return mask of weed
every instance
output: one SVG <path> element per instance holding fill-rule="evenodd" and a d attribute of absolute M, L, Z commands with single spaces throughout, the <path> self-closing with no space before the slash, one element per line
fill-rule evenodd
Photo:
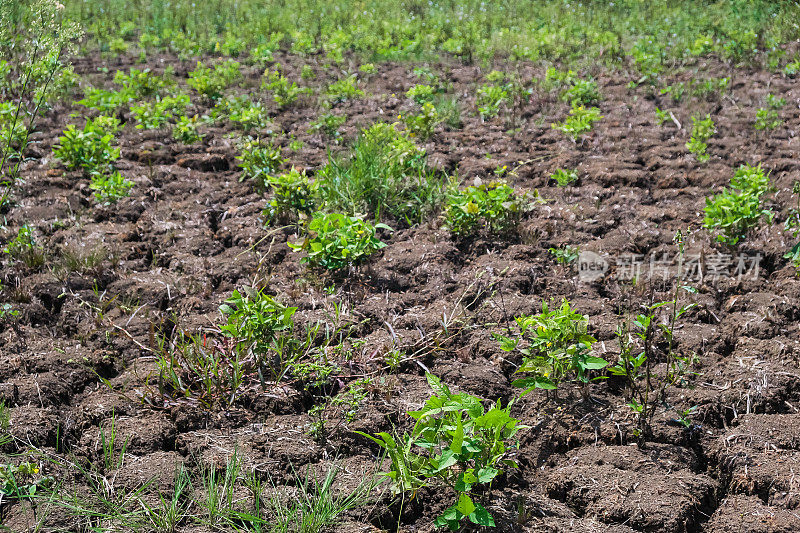
<path fill-rule="evenodd" d="M 360 217 L 352 216 L 336 213 L 316 213 L 308 225 L 308 235 L 302 243 L 290 243 L 289 246 L 298 251 L 306 251 L 307 254 L 301 261 L 310 265 L 335 270 L 342 269 L 361 262 L 370 255 L 386 246 L 376 235 L 376 230 L 381 229 L 392 231 L 387 225 L 381 223 L 374 225 Z"/>
<path fill-rule="evenodd" d="M 448 227 L 454 234 L 461 235 L 472 233 L 482 228 L 486 229 L 493 233 L 505 233 L 516 227 L 522 215 L 528 208 L 526 196 L 517 194 L 514 189 L 501 180 L 494 180 L 484 184 L 480 182 L 470 186 L 463 190 L 459 190 L 453 186 L 448 194 L 445 209 L 445 220 Z"/>
<path fill-rule="evenodd" d="M 37 492 L 47 488 L 54 482 L 54 478 L 47 476 L 40 475 L 40 465 L 34 462 L 29 461 L 25 461 L 16 465 L 12 464 L 0 465 L 0 505 L 6 500 L 12 500 L 33 499 L 37 497 Z"/>
<path fill-rule="evenodd" d="M 525 388 L 523 395 L 537 389 L 555 390 L 563 380 L 575 381 L 581 384 L 584 396 L 588 393 L 587 386 L 589 382 L 602 377 L 591 377 L 591 372 L 605 368 L 609 363 L 603 359 L 592 355 L 592 345 L 597 339 L 587 334 L 588 318 L 574 311 L 567 300 L 563 300 L 561 306 L 551 310 L 546 302 L 542 302 L 542 312 L 536 315 L 522 316 L 515 318 L 519 333 L 512 337 L 496 335 L 502 350 L 509 352 L 517 350 L 524 356 L 523 362 L 516 373 L 523 373 L 528 375 L 514 381 L 513 386 Z"/>
<path fill-rule="evenodd" d="M 711 198 L 706 199 L 704 226 L 708 230 L 719 232 L 716 237 L 717 241 L 733 246 L 737 244 L 752 228 L 756 227 L 762 218 L 766 218 L 769 223 L 772 219 L 773 215 L 772 211 L 763 207 L 762 197 L 769 189 L 769 178 L 759 166 L 742 165 L 735 173 L 728 188 Z"/>
<path fill-rule="evenodd" d="M 425 151 L 414 143 L 405 132 L 398 131 L 393 124 L 378 123 L 362 131 L 355 143 L 349 158 L 329 158 L 329 163 L 318 172 L 317 181 L 321 197 L 330 209 L 350 215 L 365 212 L 372 215 L 387 214 L 410 225 L 420 222 L 437 208 L 443 195 L 444 180 L 440 173 L 428 167 Z"/>
<path fill-rule="evenodd" d="M 562 122 L 553 123 L 552 128 L 560 131 L 569 137 L 574 143 L 582 135 L 592 130 L 593 124 L 603 118 L 598 108 L 594 107 L 586 108 L 579 105 L 573 105 L 567 118 Z"/>
<path fill-rule="evenodd" d="M 16 261 L 20 261 L 27 267 L 31 269 L 37 269 L 42 267 L 46 261 L 46 255 L 44 249 L 35 240 L 33 234 L 33 228 L 27 224 L 23 224 L 19 229 L 16 236 L 3 248 L 3 252 L 7 254 Z"/>
<path fill-rule="evenodd" d="M 396 438 L 385 432 L 375 436 L 355 432 L 372 440 L 385 450 L 391 461 L 392 470 L 383 474 L 391 481 L 391 489 L 396 494 L 414 493 L 420 488 L 433 483 L 442 484 L 454 491 L 455 503 L 433 522 L 437 527 L 446 526 L 453 531 L 459 530 L 464 519 L 479 526 L 494 527 L 494 519 L 484 506 L 493 480 L 502 473 L 504 468 L 517 468 L 517 463 L 510 454 L 517 445 L 514 440 L 518 431 L 525 427 L 509 414 L 511 404 L 503 408 L 499 401 L 486 410 L 479 398 L 463 393 L 454 393 L 438 378 L 427 372 L 426 377 L 434 393 L 421 410 L 407 413 L 416 421 L 412 431 Z"/>
<path fill-rule="evenodd" d="M 325 472 L 321 479 L 312 473 L 312 469 L 308 468 L 302 477 L 295 471 L 292 485 L 298 489 L 293 496 L 283 494 L 273 485 L 272 495 L 266 505 L 269 510 L 268 523 L 270 533 L 288 533 L 292 532 L 313 533 L 320 533 L 338 522 L 343 514 L 363 506 L 367 503 L 376 483 L 374 475 L 368 474 L 361 477 L 361 481 L 351 488 L 342 490 L 334 485 L 341 468 L 333 463 Z"/>
<path fill-rule="evenodd" d="M 706 152 L 708 139 L 716 133 L 716 126 L 708 113 L 703 119 L 696 115 L 691 117 L 692 121 L 692 129 L 690 139 L 686 144 L 686 148 L 695 155 L 698 162 L 704 163 L 710 160 L 710 156 Z"/>

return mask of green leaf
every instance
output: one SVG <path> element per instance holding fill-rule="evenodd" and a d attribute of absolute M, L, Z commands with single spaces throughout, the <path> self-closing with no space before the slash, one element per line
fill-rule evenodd
<path fill-rule="evenodd" d="M 460 494 L 456 509 L 464 515 L 468 516 L 473 513 L 477 509 L 471 498 L 466 494 Z"/>
<path fill-rule="evenodd" d="M 537 376 L 535 377 L 523 378 L 513 381 L 512 384 L 514 387 L 525 388 L 537 388 L 547 390 L 553 390 L 557 388 L 549 379 L 541 376 Z"/>
<path fill-rule="evenodd" d="M 464 434 L 464 430 L 463 425 L 461 418 L 461 412 L 458 415 L 458 421 L 455 434 L 452 442 L 450 448 L 451 451 L 456 454 L 462 454 L 462 446 Z"/>
<path fill-rule="evenodd" d="M 495 523 L 493 518 L 491 514 L 483 507 L 479 504 L 475 504 L 475 510 L 468 515 L 469 520 L 473 523 L 481 526 L 488 527 L 495 527 Z"/>
<path fill-rule="evenodd" d="M 585 369 L 596 370 L 604 368 L 608 365 L 608 362 L 601 358 L 597 357 L 590 356 L 585 359 L 584 363 Z"/>
<path fill-rule="evenodd" d="M 499 470 L 491 467 L 486 467 L 481 469 L 477 473 L 477 481 L 480 483 L 488 483 L 494 479 L 499 473 Z"/>

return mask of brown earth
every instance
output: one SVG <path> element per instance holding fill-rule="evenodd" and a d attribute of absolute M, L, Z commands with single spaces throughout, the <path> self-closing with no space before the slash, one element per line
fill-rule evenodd
<path fill-rule="evenodd" d="M 580 282 L 571 268 L 557 267 L 547 248 L 569 244 L 610 256 L 672 252 L 675 231 L 701 227 L 705 197 L 726 185 L 738 164 L 764 164 L 776 189 L 768 201 L 777 218 L 751 235 L 740 249 L 763 257 L 756 279 L 723 278 L 698 284 L 697 308 L 687 315 L 676 335 L 679 350 L 699 356 L 690 385 L 669 391 L 670 409 L 656 415 L 653 443 L 642 451 L 634 445 L 633 421 L 614 382 L 593 382 L 588 404 L 573 390 L 554 403 L 536 392 L 515 404 L 514 413 L 532 428 L 522 435 L 519 470 L 508 473 L 493 490 L 491 509 L 501 531 L 787 532 L 799 530 L 800 408 L 800 281 L 783 255 L 793 244 L 783 229 L 794 180 L 800 180 L 800 83 L 757 68 L 735 69 L 714 61 L 691 64 L 672 75 L 672 82 L 711 76 L 731 76 L 731 90 L 719 99 L 686 98 L 679 106 L 645 88 L 629 89 L 625 73 L 591 72 L 601 87 L 603 120 L 577 145 L 549 126 L 569 110 L 555 95 L 536 93 L 513 125 L 507 113 L 483 123 L 475 114 L 474 93 L 487 71 L 450 62 L 430 65 L 460 98 L 464 128 L 455 131 L 442 126 L 425 145 L 433 164 L 466 180 L 491 177 L 498 166 L 516 170 L 507 179 L 520 190 L 536 190 L 549 201 L 530 213 L 516 237 L 456 240 L 436 220 L 385 236 L 388 247 L 342 282 L 332 296 L 322 289 L 335 281 L 326 274 L 309 273 L 286 244 L 292 232 L 265 228 L 261 214 L 266 198 L 240 179 L 230 127 L 212 126 L 201 143 L 184 147 L 165 131 L 143 132 L 129 122 L 121 136 L 119 169 L 136 184 L 130 197 L 109 208 L 94 208 L 86 178 L 61 168 L 50 153 L 72 112 L 86 113 L 80 106 L 52 109 L 35 135 L 16 204 L 6 214 L 6 242 L 23 222 L 32 224 L 49 257 L 47 266 L 34 271 L 5 258 L 2 265 L 3 298 L 21 311 L 15 326 L 0 331 L 0 399 L 11 407 L 12 433 L 17 439 L 5 452 L 20 451 L 27 443 L 54 455 L 100 460 L 99 434 L 114 416 L 119 440 L 128 440 L 128 457 L 115 479 L 130 488 L 153 478 L 166 492 L 178 463 L 192 469 L 223 464 L 235 449 L 247 467 L 282 484 L 291 479 L 292 469 L 345 461 L 343 483 L 354 482 L 375 465 L 378 449 L 351 431 L 384 431 L 409 421 L 403 412 L 420 406 L 429 395 L 423 367 L 457 388 L 491 400 L 511 398 L 514 360 L 507 360 L 486 328 L 465 328 L 441 351 L 404 364 L 398 373 L 381 375 L 353 421 L 328 419 L 327 442 L 309 437 L 311 397 L 293 385 L 253 394 L 243 406 L 210 412 L 190 403 L 150 407 L 138 399 L 154 369 L 153 331 L 169 331 L 175 323 L 189 331 L 219 323 L 218 305 L 237 287 L 268 279 L 269 292 L 298 309 L 300 323 L 323 319 L 337 301 L 366 342 L 343 381 L 376 367 L 370 356 L 388 350 L 394 337 L 409 345 L 437 334 L 444 313 L 468 317 L 472 324 L 502 323 L 512 316 L 537 312 L 543 300 L 567 298 L 588 317 L 599 351 L 614 359 L 614 331 L 623 311 L 646 301 L 651 288 L 618 281 L 613 270 L 596 282 Z M 336 106 L 349 117 L 341 143 L 306 131 L 321 111 L 310 99 L 282 113 L 264 97 L 289 163 L 312 172 L 354 138 L 359 128 L 414 109 L 404 92 L 417 82 L 409 63 L 386 64 L 361 82 L 367 96 Z M 691 114 L 711 112 L 719 131 L 709 142 L 710 163 L 700 164 L 685 150 Z M 432 490 L 419 496 L 402 517 L 402 531 L 424 531 L 449 502 Z M 384 495 L 370 517 L 355 512 L 336 531 L 370 531 L 397 523 L 396 509 Z M 786 98 L 782 127 L 767 133 L 754 131 L 751 123 L 767 92 Z M 308 84 L 317 88 L 339 77 L 315 58 L 280 57 L 286 76 L 299 80 L 302 63 L 308 62 L 318 76 Z M 122 59 L 108 64 L 112 74 L 97 74 L 98 58 L 77 61 L 85 83 L 108 84 L 115 70 L 142 66 Z M 15 531 L 26 530 L 23 504 L 4 507 L 4 524 Z M 579 184 L 559 189 L 548 177 L 557 168 L 577 168 Z M 180 80 L 195 64 L 165 57 L 150 59 L 155 72 L 171 64 Z M 709 254 L 716 248 L 707 232 L 693 231 L 687 248 Z M 65 257 L 85 258 L 91 253 L 101 257 L 90 268 L 66 269 Z M 691 431 L 673 423 L 678 411 L 697 405 Z M 257 96 L 261 70 L 251 66 L 242 92 Z M 655 123 L 654 107 L 672 110 L 681 126 Z M 522 79 L 542 78 L 542 69 L 520 65 Z M 301 151 L 289 151 L 289 133 L 305 143 Z M 668 298 L 656 282 L 655 299 Z M 196 112 L 208 112 L 197 98 Z"/>

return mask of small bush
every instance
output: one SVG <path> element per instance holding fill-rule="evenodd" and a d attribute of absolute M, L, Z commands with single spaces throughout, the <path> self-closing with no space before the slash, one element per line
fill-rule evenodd
<path fill-rule="evenodd" d="M 118 127 L 116 119 L 101 116 L 94 119 L 87 120 L 83 130 L 79 130 L 73 125 L 69 125 L 60 138 L 54 150 L 55 157 L 59 159 L 71 170 L 82 168 L 88 174 L 94 172 L 106 172 L 120 156 L 120 150 L 112 146 L 114 138 L 114 133 Z"/>
<path fill-rule="evenodd" d="M 198 61 L 196 70 L 189 72 L 188 85 L 195 89 L 198 93 L 210 99 L 215 100 L 222 96 L 225 89 L 241 78 L 240 65 L 237 61 L 228 60 L 218 64 L 211 68 Z"/>
<path fill-rule="evenodd" d="M 286 77 L 276 70 L 272 71 L 267 70 L 264 74 L 264 78 L 262 82 L 262 89 L 268 90 L 272 92 L 274 100 L 280 109 L 284 109 L 294 104 L 300 96 L 309 92 L 309 90 L 301 88 L 294 82 L 290 82 Z"/>
<path fill-rule="evenodd" d="M 190 97 L 185 94 L 180 94 L 175 96 L 162 98 L 158 97 L 154 100 L 150 101 L 146 101 L 136 105 L 131 105 L 131 110 L 138 123 L 136 128 L 150 130 L 159 129 L 165 126 L 173 117 L 185 114 L 186 109 L 190 104 Z"/>
<path fill-rule="evenodd" d="M 780 126 L 783 122 L 780 117 L 779 110 L 784 107 L 786 102 L 784 98 L 775 97 L 773 94 L 768 94 L 766 98 L 767 107 L 759 108 L 757 111 L 754 125 L 755 129 L 760 130 L 774 129 Z"/>
<path fill-rule="evenodd" d="M 413 86 L 406 92 L 406 96 L 412 100 L 418 105 L 423 105 L 426 103 L 432 103 L 437 92 L 435 88 L 426 84 L 418 84 Z"/>
<path fill-rule="evenodd" d="M 706 199 L 704 227 L 711 231 L 719 232 L 716 237 L 717 241 L 730 245 L 736 245 L 752 228 L 756 227 L 762 218 L 772 221 L 773 212 L 763 207 L 762 196 L 769 190 L 769 178 L 764 172 L 760 165 L 756 166 L 743 165 L 736 172 L 728 188 L 711 198 Z"/>
<path fill-rule="evenodd" d="M 358 81 L 356 75 L 354 74 L 338 80 L 327 87 L 326 92 L 327 100 L 329 104 L 337 104 L 363 96 L 364 92 L 358 88 Z"/>
<path fill-rule="evenodd" d="M 293 167 L 290 171 L 269 177 L 268 182 L 273 192 L 273 196 L 264 212 L 269 220 L 286 220 L 293 215 L 303 218 L 314 212 L 318 206 L 318 200 L 316 186 L 309 180 L 304 171 L 300 172 Z"/>
<path fill-rule="evenodd" d="M 239 157 L 242 170 L 240 181 L 247 179 L 252 179 L 255 183 L 257 188 L 261 190 L 265 189 L 270 176 L 274 174 L 286 161 L 281 154 L 281 149 L 271 144 L 264 144 L 259 140 L 247 139 L 240 146 L 241 153 Z"/>
<path fill-rule="evenodd" d="M 573 170 L 566 170 L 559 168 L 555 170 L 551 177 L 560 187 L 564 187 L 577 181 L 578 179 L 578 175 L 577 171 Z"/>
<path fill-rule="evenodd" d="M 376 229 L 392 230 L 387 225 L 381 224 L 374 225 L 360 217 L 353 217 L 338 213 L 317 213 L 308 224 L 308 235 L 302 243 L 289 243 L 292 249 L 305 251 L 307 255 L 301 261 L 307 264 L 333 270 L 342 269 L 359 263 L 375 252 L 385 247 L 385 243 L 381 242 L 376 235 Z"/>
<path fill-rule="evenodd" d="M 339 129 L 347 120 L 347 115 L 338 115 L 331 113 L 324 113 L 315 121 L 310 124 L 309 132 L 315 132 L 320 131 L 331 137 L 336 138 L 340 137 Z"/>
<path fill-rule="evenodd" d="M 574 143 L 583 134 L 592 130 L 593 124 L 603 118 L 598 108 L 594 107 L 586 108 L 582 106 L 573 104 L 568 117 L 563 122 L 553 123 L 552 128 L 560 131 L 568 136 Z"/>
<path fill-rule="evenodd" d="M 463 190 L 453 188 L 448 195 L 445 210 L 445 219 L 447 227 L 454 233 L 460 235 L 469 234 L 484 228 L 494 233 L 503 233 L 515 228 L 527 206 L 525 195 L 519 195 L 501 179 L 485 183 L 469 186 Z"/>
<path fill-rule="evenodd" d="M 401 117 L 410 136 L 417 137 L 424 140 L 429 138 L 432 135 L 435 128 L 442 120 L 433 104 L 429 103 L 424 103 L 419 113 L 411 113 Z"/>
<path fill-rule="evenodd" d="M 585 106 L 595 104 L 601 100 L 601 95 L 598 89 L 597 83 L 593 80 L 573 79 L 569 87 L 562 92 L 560 97 L 564 101 L 569 102 L 573 106 Z"/>
<path fill-rule="evenodd" d="M 480 399 L 465 393 L 454 393 L 438 378 L 429 373 L 425 375 L 434 393 L 420 410 L 407 413 L 416 421 L 412 430 L 396 438 L 387 433 L 380 433 L 374 436 L 361 432 L 357 433 L 372 440 L 385 450 L 391 462 L 391 471 L 383 473 L 391 482 L 391 491 L 396 494 L 410 492 L 414 494 L 422 487 L 432 484 L 443 485 L 453 491 L 455 503 L 433 522 L 438 527 L 446 526 L 453 531 L 459 531 L 464 520 L 480 526 L 493 527 L 495 522 L 488 510 L 479 502 L 487 497 L 493 481 L 507 468 L 517 468 L 517 463 L 508 453 L 519 446 L 515 438 L 519 430 L 524 428 L 517 419 L 510 415 L 510 404 L 503 408 L 499 400 L 487 410 Z"/>
<path fill-rule="evenodd" d="M 483 84 L 477 91 L 477 99 L 478 113 L 482 119 L 486 119 L 496 117 L 499 113 L 501 106 L 505 103 L 509 101 L 509 94 L 507 89 L 499 85 L 487 84 Z"/>
<path fill-rule="evenodd" d="M 698 116 L 692 116 L 692 130 L 690 140 L 686 143 L 686 147 L 691 153 L 695 154 L 697 160 L 702 163 L 707 162 L 711 157 L 706 153 L 707 147 L 706 141 L 716 132 L 715 124 L 708 114 L 703 120 Z"/>
<path fill-rule="evenodd" d="M 128 196 L 130 189 L 134 186 L 133 182 L 123 177 L 119 171 L 115 170 L 109 174 L 101 173 L 93 173 L 91 176 L 90 188 L 95 191 L 94 194 L 95 198 L 99 203 L 107 205 L 114 204 L 120 199 Z"/>
<path fill-rule="evenodd" d="M 200 134 L 198 130 L 199 120 L 197 114 L 192 117 L 183 116 L 179 116 L 173 128 L 172 133 L 174 139 L 188 145 L 198 142 L 202 139 L 204 135 Z"/>
<path fill-rule="evenodd" d="M 549 390 L 556 389 L 562 381 L 569 380 L 578 382 L 585 386 L 591 379 L 590 371 L 604 369 L 608 363 L 604 359 L 590 355 L 592 351 L 592 344 L 597 340 L 587 333 L 588 318 L 574 311 L 565 299 L 561 306 L 551 311 L 547 303 L 543 301 L 541 314 L 517 317 L 516 322 L 519 331 L 517 335 L 512 337 L 496 335 L 502 350 L 509 352 L 518 351 L 524 356 L 523 363 L 516 372 L 528 375 L 514 381 L 513 386 L 525 388 L 524 395 L 537 388 Z"/>

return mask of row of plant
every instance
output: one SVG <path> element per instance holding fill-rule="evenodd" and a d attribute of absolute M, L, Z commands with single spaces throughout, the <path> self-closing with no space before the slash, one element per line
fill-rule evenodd
<path fill-rule="evenodd" d="M 67 15 L 85 24 L 91 37 L 86 43 L 106 56 L 139 53 L 142 58 L 165 49 L 186 58 L 212 52 L 259 62 L 271 60 L 276 52 L 286 48 L 299 55 L 317 55 L 332 63 L 343 63 L 351 52 L 381 60 L 424 59 L 444 53 L 469 61 L 490 60 L 498 56 L 514 59 L 584 62 L 599 61 L 614 65 L 629 60 L 646 76 L 656 74 L 672 62 L 715 54 L 733 62 L 752 61 L 762 50 L 765 64 L 772 65 L 788 60 L 779 44 L 795 40 L 797 7 L 793 3 L 757 1 L 746 4 L 732 0 L 720 0 L 702 5 L 683 0 L 672 4 L 645 4 L 631 0 L 599 5 L 583 5 L 565 2 L 535 2 L 533 6 L 514 1 L 490 8 L 474 2 L 405 5 L 381 0 L 364 10 L 345 2 L 299 2 L 295 0 L 275 5 L 246 0 L 229 9 L 216 1 L 201 6 L 182 0 L 169 4 L 144 5 L 129 10 L 108 0 L 66 1 Z M 382 23 L 383 18 L 401 22 L 388 26 Z"/>

